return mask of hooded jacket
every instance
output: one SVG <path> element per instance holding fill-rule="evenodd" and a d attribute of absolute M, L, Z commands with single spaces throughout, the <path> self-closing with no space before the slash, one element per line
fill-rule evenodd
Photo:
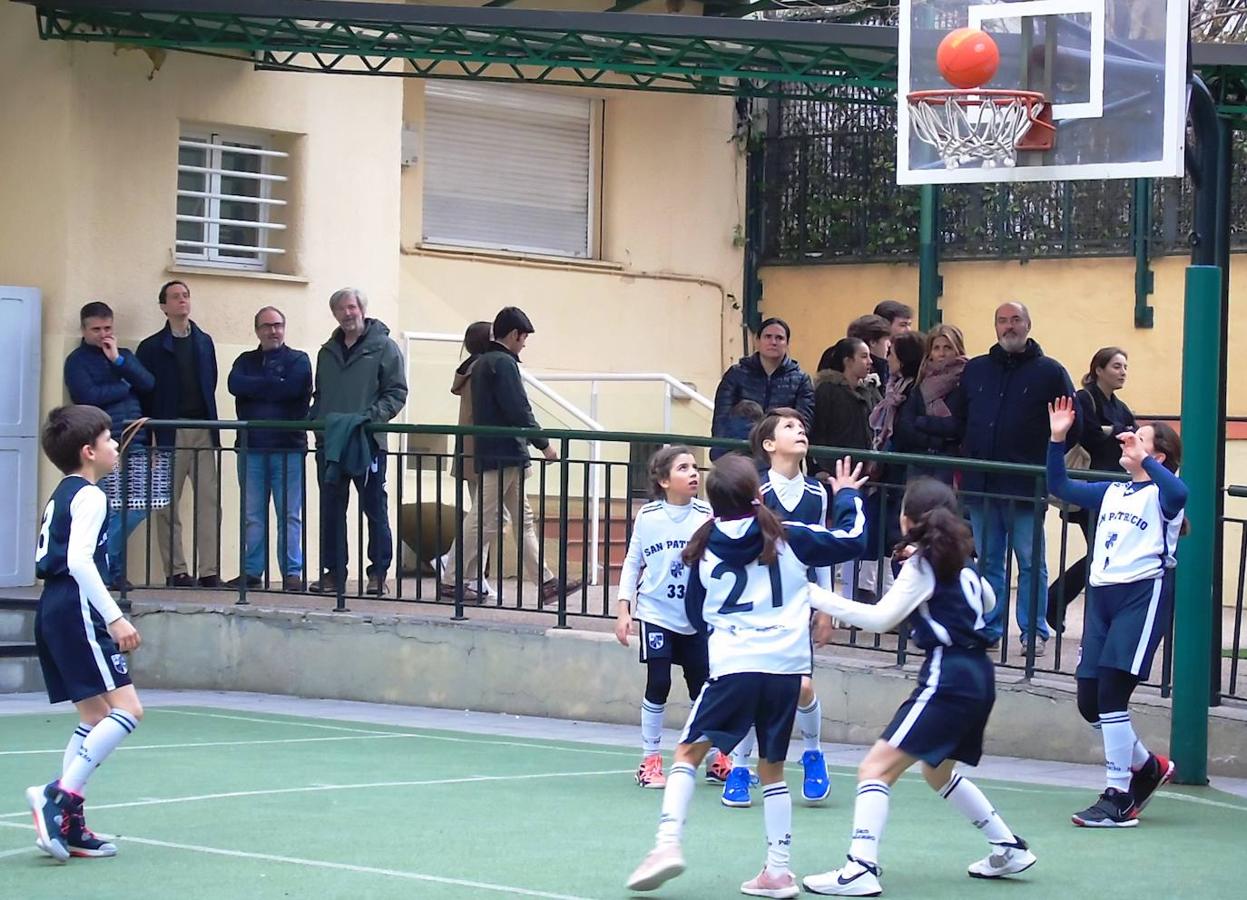
<path fill-rule="evenodd" d="M 815 391 L 814 415 L 810 438 L 811 446 L 869 450 L 872 446 L 873 433 L 869 423 L 869 414 L 881 399 L 877 386 L 864 382 L 856 388 L 850 387 L 844 373 L 828 369 L 818 373 L 818 386 Z M 819 470 L 830 470 L 833 462 L 827 459 L 816 459 Z"/>
<path fill-rule="evenodd" d="M 388 422 L 397 415 L 405 403 L 408 393 L 403 360 L 387 326 L 379 320 L 366 318 L 364 332 L 348 352 L 344 346 L 341 328 L 337 328 L 318 352 L 313 400 L 309 415 L 313 419 L 321 419 L 331 413 L 364 414 L 373 425 Z"/>
<path fill-rule="evenodd" d="M 965 458 L 1044 466 L 1049 440 L 1048 404 L 1059 396 L 1074 396 L 1072 381 L 1060 362 L 1045 356 L 1037 342 L 1030 338 L 1019 353 L 1008 353 L 998 343 L 986 354 L 971 359 L 966 365 L 960 385 L 947 399 Z M 962 489 L 1030 498 L 1035 495 L 1035 479 L 1030 475 L 991 474 L 968 469 L 962 472 Z M 1082 419 L 1075 405 L 1077 417 L 1066 443 L 1067 449 L 1078 442 Z"/>
<path fill-rule="evenodd" d="M 812 422 L 814 411 L 814 389 L 810 378 L 793 359 L 786 357 L 772 374 L 768 376 L 757 352 L 742 359 L 725 372 L 716 390 L 712 426 L 712 437 L 730 437 L 729 419 L 732 408 L 741 400 L 751 400 L 759 404 L 765 412 L 778 407 L 791 407 L 798 411 L 808 425 Z"/>

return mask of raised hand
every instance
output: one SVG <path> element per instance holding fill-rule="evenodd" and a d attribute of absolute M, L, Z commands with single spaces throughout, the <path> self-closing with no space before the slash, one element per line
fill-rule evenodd
<path fill-rule="evenodd" d="M 1064 442 L 1075 421 L 1076 417 L 1073 397 L 1064 396 L 1057 398 L 1048 405 L 1051 438 L 1052 442 Z"/>
<path fill-rule="evenodd" d="M 850 457 L 847 456 L 835 462 L 835 475 L 830 479 L 830 484 L 833 494 L 845 488 L 859 489 L 867 483 L 868 479 L 863 473 L 863 465 L 859 462 L 855 467 Z"/>

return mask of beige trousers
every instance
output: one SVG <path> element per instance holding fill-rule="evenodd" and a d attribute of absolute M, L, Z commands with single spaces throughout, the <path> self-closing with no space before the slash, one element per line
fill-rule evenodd
<path fill-rule="evenodd" d="M 549 567 L 540 567 L 540 579 L 533 577 L 539 570 L 539 554 L 533 514 L 523 487 L 527 468 L 508 467 L 481 473 L 475 497 L 475 511 L 466 517 L 463 531 L 460 536 L 463 541 L 463 569 L 465 583 L 472 587 L 477 575 L 478 559 L 494 542 L 499 532 L 499 503 L 501 499 L 501 521 L 504 526 L 509 524 L 523 555 L 521 572 L 524 580 L 543 583 L 554 577 Z M 442 576 L 444 583 L 453 584 L 458 580 L 453 551 Z M 494 574 L 500 581 L 503 568 L 499 563 Z M 478 515 L 481 523 L 479 542 L 477 527 Z"/>
<path fill-rule="evenodd" d="M 218 499 L 219 480 L 216 450 L 212 443 L 211 432 L 199 429 L 177 430 L 175 441 L 177 447 L 172 464 L 171 505 L 155 512 L 155 539 L 167 576 L 190 574 L 183 548 L 183 540 L 179 506 L 184 488 L 189 479 L 192 483 L 197 554 L 197 577 L 219 576 L 220 570 L 220 549 L 219 538 L 221 514 Z"/>

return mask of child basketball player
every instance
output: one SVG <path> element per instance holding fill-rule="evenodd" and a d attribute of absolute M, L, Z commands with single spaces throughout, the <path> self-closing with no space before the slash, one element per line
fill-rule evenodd
<path fill-rule="evenodd" d="M 35 638 L 49 700 L 55 704 L 69 699 L 76 705 L 80 720 L 67 745 L 60 775 L 45 786 L 32 786 L 25 791 L 37 828 L 37 846 L 61 863 L 71 857 L 114 857 L 116 846 L 97 837 L 86 827 L 82 792 L 91 774 L 139 724 L 143 710 L 128 673 L 125 654 L 140 645 L 140 634 L 125 618 L 103 584 L 107 571 L 107 499 L 95 482 L 112 471 L 118 459 L 118 447 L 110 434 L 110 416 L 94 406 L 63 406 L 50 411 L 40 438 L 44 453 L 65 475 L 45 507 L 36 554 L 37 575 L 45 581 L 36 614 Z"/>
<path fill-rule="evenodd" d="M 821 525 L 826 522 L 828 503 L 826 488 L 815 479 L 802 475 L 802 465 L 808 450 L 808 438 L 803 420 L 795 409 L 778 408 L 771 411 L 755 426 L 750 435 L 750 446 L 756 461 L 765 467 L 761 473 L 761 496 L 764 504 L 782 520 Z M 802 797 L 809 804 L 821 803 L 830 795 L 831 786 L 825 759 L 820 747 L 821 731 L 821 708 L 810 677 L 803 676 L 796 716 L 796 727 L 804 741 Z M 755 738 L 752 731 L 733 752 L 733 765 L 724 788 L 722 804 L 729 807 L 747 807 L 751 805 L 750 788 L 752 780 L 748 767 Z M 816 612 L 813 630 L 816 644 L 824 644 L 831 629 L 830 617 Z M 812 580 L 826 588 L 831 588 L 831 568 L 818 568 L 811 572 Z"/>
<path fill-rule="evenodd" d="M 886 632 L 908 618 L 914 643 L 928 653 L 916 687 L 860 765 L 848 864 L 837 870 L 804 878 L 804 888 L 813 893 L 843 896 L 877 896 L 882 892 L 878 859 L 879 845 L 889 812 L 890 788 L 905 771 L 920 761 L 926 782 L 984 834 L 992 847 L 987 857 L 968 866 L 970 877 L 997 878 L 1022 872 L 1037 861 L 1025 842 L 1010 830 L 977 786 L 953 770 L 957 760 L 976 766 L 981 756 L 983 733 L 994 702 L 994 667 L 986 651 L 983 616 L 996 606 L 992 589 L 973 567 L 974 542 L 950 487 L 932 478 L 919 478 L 910 484 L 903 498 L 900 522 L 904 545 L 897 554 L 910 553 L 892 587 L 875 606 L 850 601 L 812 585 L 810 603 L 845 623 L 870 631 Z"/>
<path fill-rule="evenodd" d="M 1127 705 L 1134 688 L 1149 675 L 1152 658 L 1172 616 L 1174 553 L 1183 525 L 1188 489 L 1175 474 L 1181 462 L 1181 440 L 1170 426 L 1158 422 L 1117 436 L 1122 445 L 1121 465 L 1131 477 L 1131 482 L 1072 483 L 1067 477 L 1063 454 L 1054 443 L 1064 440 L 1075 418 L 1072 399 L 1062 397 L 1049 407 L 1051 436 L 1047 462 L 1048 489 L 1062 499 L 1097 511 L 1080 658 L 1076 671 L 1078 706 L 1083 717 L 1102 733 L 1106 763 L 1106 788 L 1094 805 L 1072 815 L 1072 822 L 1081 827 L 1133 827 L 1157 788 L 1171 779 L 1175 768 L 1169 760 L 1147 750 L 1133 730 Z"/>
<path fill-rule="evenodd" d="M 712 516 L 710 506 L 697 498 L 701 479 L 693 452 L 686 446 L 675 445 L 658 450 L 650 459 L 649 472 L 656 501 L 643 506 L 637 514 L 621 575 L 615 635 L 620 643 L 627 647 L 634 617 L 639 626 L 640 661 L 646 665 L 647 679 L 641 710 L 642 761 L 635 775 L 639 787 L 660 789 L 666 785 L 660 748 L 665 706 L 672 685 L 671 666 L 681 666 L 691 701 L 695 699 L 708 675 L 707 639 L 691 625 L 685 610 L 688 570 L 680 557 L 690 536 Z M 716 753 L 707 765 L 707 778 L 720 784 L 727 776 L 728 764 Z"/>
<path fill-rule="evenodd" d="M 757 877 L 741 885 L 743 894 L 768 897 L 796 897 L 800 891 L 789 865 L 792 807 L 783 772 L 803 675 L 809 674 L 812 661 L 809 630 L 808 566 L 830 566 L 864 552 L 865 531 L 852 527 L 860 514 L 860 466 L 851 472 L 848 459 L 836 463 L 834 514 L 838 529 L 782 523 L 761 501 L 755 463 L 732 453 L 717 461 L 707 478 L 707 494 L 716 517 L 697 530 L 684 550 L 683 559 L 692 569 L 688 591 L 688 613 L 695 625 L 709 628 L 710 678 L 698 696 L 682 734 L 665 790 L 655 847 L 628 880 L 627 888 L 637 891 L 653 890 L 685 869 L 680 837 L 695 784 L 694 771 L 712 745 L 730 751 L 753 727 L 757 732 L 768 848 L 765 866 Z"/>

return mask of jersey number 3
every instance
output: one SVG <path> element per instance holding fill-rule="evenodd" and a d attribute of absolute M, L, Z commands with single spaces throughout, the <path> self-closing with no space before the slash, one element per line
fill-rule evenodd
<path fill-rule="evenodd" d="M 36 563 L 42 561 L 49 551 L 50 536 L 50 532 L 54 511 L 54 503 L 50 501 L 47 506 L 41 523 L 41 527 L 35 557 Z"/>

